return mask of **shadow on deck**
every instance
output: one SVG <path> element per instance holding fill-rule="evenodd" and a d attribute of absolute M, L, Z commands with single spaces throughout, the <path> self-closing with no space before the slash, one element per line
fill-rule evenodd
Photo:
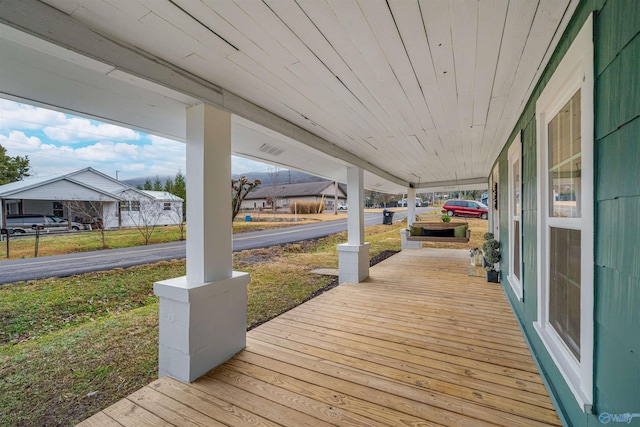
<path fill-rule="evenodd" d="M 82 426 L 202 425 L 309 426 L 340 425 L 374 426 L 391 425 L 416 426 L 561 425 L 500 285 L 468 275 L 469 259 L 467 250 L 421 249 L 404 251 L 371 268 L 371 278 L 361 284 L 344 284 L 249 332 L 246 348 L 231 360 L 189 385 L 167 378 L 161 378 L 85 421 Z"/>

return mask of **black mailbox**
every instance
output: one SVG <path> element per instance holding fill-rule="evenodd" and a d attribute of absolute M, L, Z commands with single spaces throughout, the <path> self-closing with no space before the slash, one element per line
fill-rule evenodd
<path fill-rule="evenodd" d="M 45 227 L 42 225 L 41 225 L 34 224 L 30 227 L 34 230 L 41 230 Z"/>
<path fill-rule="evenodd" d="M 5 235 L 6 235 L 10 234 L 9 229 L 3 228 L 1 229 L 0 230 L 0 234 Z"/>

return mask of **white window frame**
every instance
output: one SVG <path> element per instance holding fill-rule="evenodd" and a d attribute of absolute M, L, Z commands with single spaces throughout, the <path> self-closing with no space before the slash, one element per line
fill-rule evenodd
<path fill-rule="evenodd" d="M 538 180 L 537 254 L 538 316 L 534 326 L 542 341 L 581 408 L 585 413 L 590 413 L 593 402 L 594 299 L 593 202 L 593 164 L 594 106 L 593 41 L 593 19 L 590 15 L 538 99 L 536 105 Z M 554 218 L 549 216 L 548 179 L 548 152 L 547 125 L 579 89 L 581 92 L 581 102 L 582 210 L 580 218 Z M 580 356 L 580 361 L 574 356 L 549 322 L 548 304 L 549 300 L 549 228 L 555 225 L 564 228 L 581 230 Z"/>
<path fill-rule="evenodd" d="M 521 131 L 518 134 L 512 143 L 508 151 L 508 197 L 509 237 L 509 267 L 507 279 L 519 301 L 523 301 L 523 292 L 522 281 L 514 273 L 515 260 L 514 257 L 514 251 L 515 231 L 513 225 L 514 221 L 519 221 L 520 225 L 519 229 L 520 235 L 520 277 L 522 277 L 523 270 L 522 253 L 522 236 L 523 232 L 522 219 L 522 148 Z M 514 212 L 514 187 L 515 183 L 513 178 L 514 166 L 519 160 L 520 178 L 520 211 L 517 216 Z"/>

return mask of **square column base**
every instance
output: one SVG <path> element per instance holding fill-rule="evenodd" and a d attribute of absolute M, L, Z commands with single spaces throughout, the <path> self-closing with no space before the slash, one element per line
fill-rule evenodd
<path fill-rule="evenodd" d="M 411 241 L 407 240 L 407 236 L 409 235 L 410 231 L 407 229 L 402 229 L 400 230 L 401 238 L 401 248 L 402 250 L 409 249 L 418 249 L 422 248 L 422 242 L 420 241 Z"/>
<path fill-rule="evenodd" d="M 369 257 L 370 243 L 365 243 L 362 245 L 357 245 L 341 244 L 337 246 L 339 261 L 339 283 L 351 282 L 352 283 L 358 283 L 369 277 Z"/>
<path fill-rule="evenodd" d="M 185 276 L 154 283 L 154 293 L 160 297 L 159 334 L 159 377 L 168 376 L 184 382 L 193 381 L 215 367 L 225 362 L 246 346 L 247 298 L 247 286 L 250 282 L 250 274 L 234 271 L 232 277 L 215 282 L 195 286 L 188 284 Z"/>

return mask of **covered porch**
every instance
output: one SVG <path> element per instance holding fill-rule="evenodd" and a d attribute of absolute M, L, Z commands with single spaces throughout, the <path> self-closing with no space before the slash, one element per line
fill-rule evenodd
<path fill-rule="evenodd" d="M 231 359 L 190 384 L 163 377 L 84 421 L 81 426 L 203 425 L 274 425 L 297 426 L 346 425 L 429 425 L 474 426 L 561 425 L 501 286 L 469 275 L 469 256 L 467 250 L 423 248 L 404 250 L 371 268 L 369 278 L 360 283 L 346 283 L 248 332 L 246 348 Z"/>

